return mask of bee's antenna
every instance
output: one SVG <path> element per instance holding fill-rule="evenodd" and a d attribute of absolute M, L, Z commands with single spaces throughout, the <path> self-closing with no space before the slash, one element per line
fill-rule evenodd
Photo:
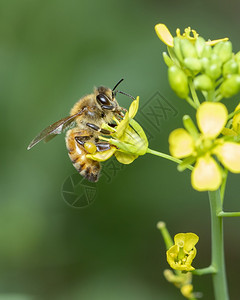
<path fill-rule="evenodd" d="M 117 92 L 127 96 L 134 100 L 136 99 L 132 96 L 126 93 L 121 91 L 117 91 Z"/>
<path fill-rule="evenodd" d="M 112 90 L 113 92 L 117 87 L 124 79 L 122 77 L 122 79 L 118 81 L 118 82 L 114 87 Z"/>

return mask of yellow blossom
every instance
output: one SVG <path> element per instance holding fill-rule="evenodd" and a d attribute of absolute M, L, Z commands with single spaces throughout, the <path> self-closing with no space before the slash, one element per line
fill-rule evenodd
<path fill-rule="evenodd" d="M 114 128 L 106 124 L 104 124 L 102 128 L 111 131 L 111 138 L 108 138 L 100 136 L 99 138 L 103 140 L 108 142 L 111 146 L 109 150 L 87 154 L 87 158 L 99 161 L 104 161 L 108 159 L 114 154 L 116 158 L 120 163 L 129 164 L 135 160 L 139 156 L 145 154 L 148 148 L 148 141 L 146 136 L 141 126 L 133 119 L 138 111 L 139 103 L 139 96 L 131 103 L 129 110 L 121 121 L 118 121 L 115 117 L 114 120 L 117 126 Z"/>
<path fill-rule="evenodd" d="M 197 235 L 193 233 L 180 233 L 174 236 L 174 244 L 167 252 L 167 260 L 170 266 L 175 270 L 186 271 L 191 271 L 195 268 L 191 266 L 192 262 L 196 255 L 196 250 L 195 245 L 198 241 L 199 239 Z"/>
<path fill-rule="evenodd" d="M 198 133 L 196 127 L 192 128 L 193 123 L 186 127 L 187 130 L 183 129 L 176 129 L 169 135 L 170 153 L 177 158 L 184 158 L 183 162 L 178 169 L 185 169 L 180 167 L 184 166 L 188 163 L 192 164 L 192 163 L 196 162 L 191 175 L 192 186 L 199 191 L 212 191 L 218 189 L 222 182 L 222 168 L 212 155 L 215 155 L 224 167 L 234 173 L 240 173 L 240 145 L 234 139 L 234 137 L 218 138 L 227 122 L 228 114 L 226 107 L 222 103 L 204 102 L 199 107 L 196 114 L 197 123 L 201 133 Z"/>

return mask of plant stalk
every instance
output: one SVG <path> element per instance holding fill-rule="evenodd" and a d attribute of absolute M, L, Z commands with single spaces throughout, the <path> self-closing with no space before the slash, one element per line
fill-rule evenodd
<path fill-rule="evenodd" d="M 212 261 L 211 265 L 216 269 L 216 273 L 212 274 L 214 291 L 215 296 L 215 300 L 229 300 L 227 283 L 226 276 L 225 266 L 224 251 L 223 228 L 223 218 L 217 214 L 222 211 L 222 204 L 220 192 L 219 190 L 215 191 L 209 191 L 209 196 L 211 211 L 211 216 L 212 238 Z"/>

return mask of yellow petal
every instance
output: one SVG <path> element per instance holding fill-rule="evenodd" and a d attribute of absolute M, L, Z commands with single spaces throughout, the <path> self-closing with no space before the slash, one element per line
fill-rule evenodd
<path fill-rule="evenodd" d="M 183 158 L 189 156 L 193 153 L 194 149 L 194 142 L 191 136 L 185 129 L 180 128 L 171 132 L 171 134 L 169 136 L 169 148 L 171 155 L 177 158 Z"/>
<path fill-rule="evenodd" d="M 98 152 L 97 152 L 94 154 L 87 154 L 86 157 L 96 161 L 105 161 L 109 159 L 115 152 L 117 149 L 114 147 L 110 147 L 112 148 L 106 151 Z"/>
<path fill-rule="evenodd" d="M 197 161 L 191 175 L 191 180 L 193 188 L 199 191 L 210 191 L 217 190 L 221 184 L 222 180 L 221 172 L 218 165 L 214 159 L 210 156 L 206 156 L 204 157 L 200 157 Z"/>
<path fill-rule="evenodd" d="M 185 284 L 187 285 L 183 285 L 180 290 L 183 296 L 189 299 L 192 299 L 194 296 L 192 292 L 193 292 L 193 285 L 191 284 Z"/>
<path fill-rule="evenodd" d="M 216 154 L 223 165 L 232 172 L 235 173 L 240 173 L 240 144 L 239 144 L 232 142 L 225 142 L 224 144 L 219 146 L 216 149 L 215 147 L 214 153 Z"/>
<path fill-rule="evenodd" d="M 178 233 L 180 234 L 176 234 L 174 238 L 174 243 L 182 247 L 188 252 L 195 246 L 199 239 L 199 238 L 196 234 L 192 233 Z"/>
<path fill-rule="evenodd" d="M 129 110 L 129 118 L 134 118 L 138 110 L 139 104 L 139 95 L 131 104 Z"/>
<path fill-rule="evenodd" d="M 126 113 L 123 119 L 118 125 L 116 129 L 116 132 L 113 133 L 112 136 L 118 139 L 122 138 L 121 137 L 124 133 L 129 124 L 129 112 L 126 112 Z"/>
<path fill-rule="evenodd" d="M 117 151 L 115 154 L 116 159 L 121 163 L 124 164 L 129 164 L 133 162 L 138 156 L 136 155 L 128 154 L 123 152 Z"/>
<path fill-rule="evenodd" d="M 167 46 L 172 47 L 173 47 L 173 37 L 169 31 L 165 24 L 158 24 L 155 26 L 155 30 L 157 34 L 161 41 L 167 45 Z"/>
<path fill-rule="evenodd" d="M 214 46 L 215 45 L 220 42 L 228 41 L 230 39 L 228 38 L 221 38 L 223 39 L 211 40 L 206 41 L 206 45 Z"/>
<path fill-rule="evenodd" d="M 228 112 L 226 108 L 222 103 L 204 102 L 199 107 L 196 115 L 198 126 L 201 131 L 206 137 L 210 138 L 214 138 L 218 136 L 221 132 L 225 125 L 227 121 L 228 116 Z"/>

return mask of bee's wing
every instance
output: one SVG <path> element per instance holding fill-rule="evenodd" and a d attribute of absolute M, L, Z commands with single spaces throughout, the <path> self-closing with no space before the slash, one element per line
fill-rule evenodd
<path fill-rule="evenodd" d="M 44 141 L 48 141 L 50 140 L 57 135 L 62 133 L 63 130 L 74 122 L 76 117 L 77 117 L 82 114 L 83 111 L 81 109 L 81 111 L 71 116 L 69 116 L 60 120 L 49 126 L 39 133 L 31 142 L 27 148 L 27 150 L 31 149 L 31 148 L 44 139 L 46 140 Z"/>

